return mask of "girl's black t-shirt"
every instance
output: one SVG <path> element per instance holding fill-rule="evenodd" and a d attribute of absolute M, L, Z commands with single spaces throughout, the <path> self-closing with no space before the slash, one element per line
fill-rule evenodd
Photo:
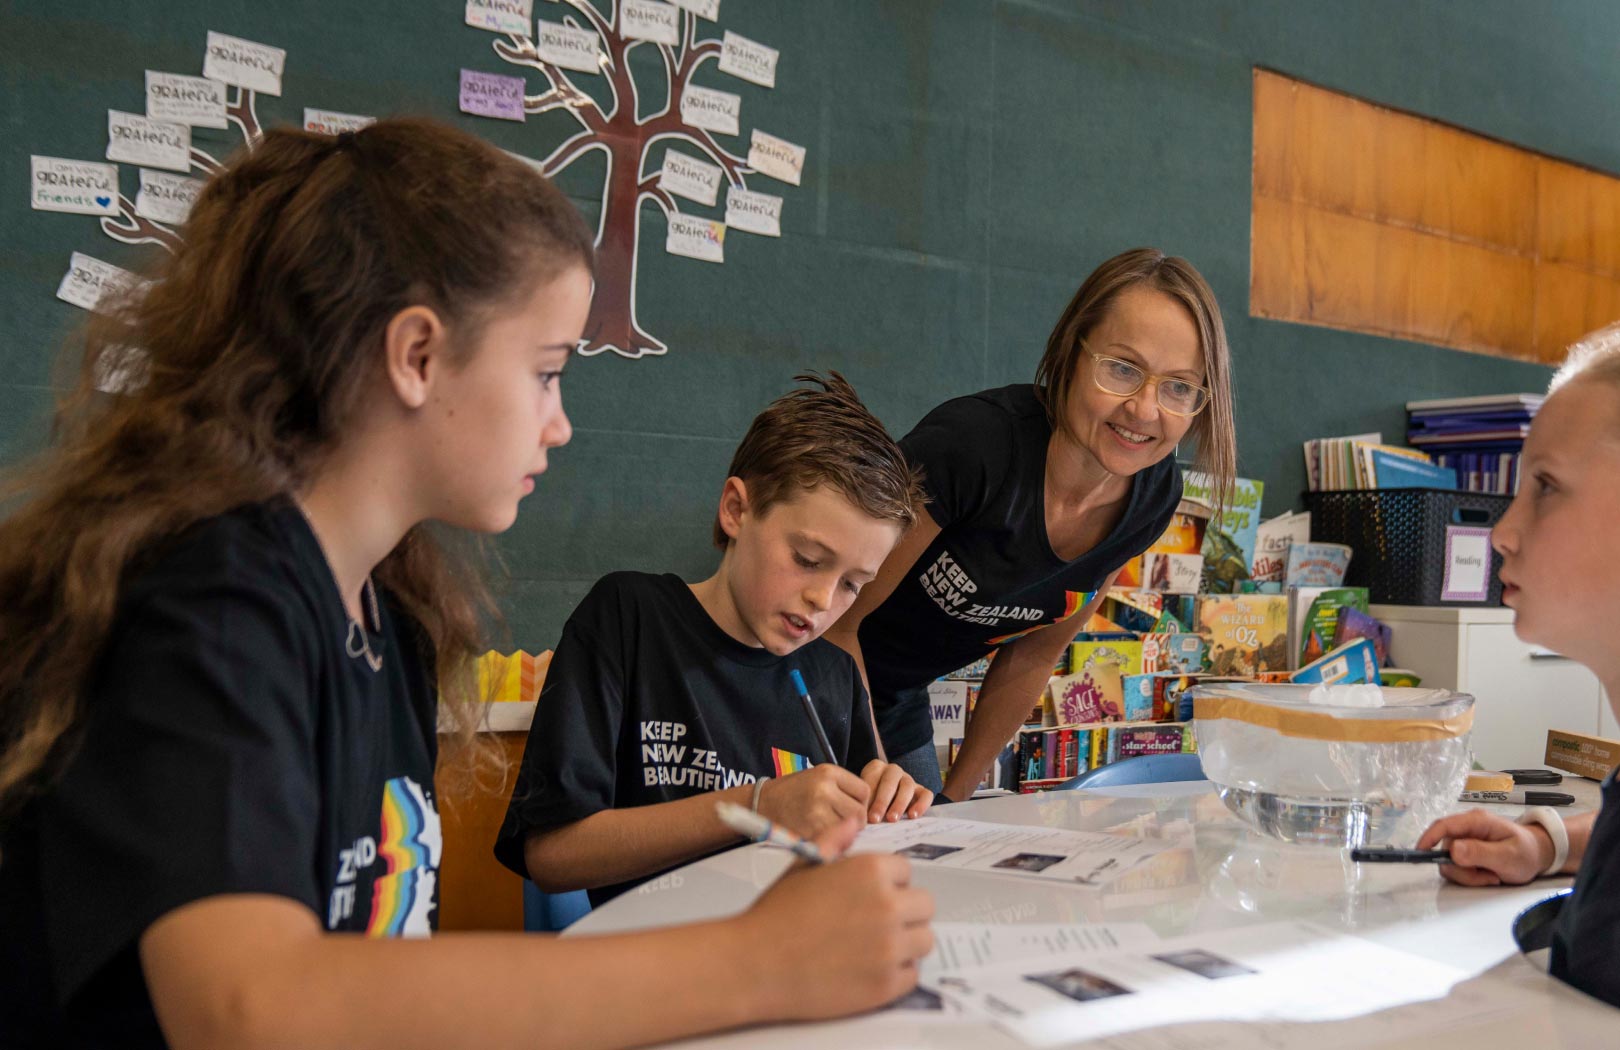
<path fill-rule="evenodd" d="M 942 530 L 881 606 L 863 620 L 859 636 L 881 737 L 890 756 L 922 747 L 933 739 L 925 689 L 928 682 L 1078 611 L 1115 570 L 1161 537 L 1181 498 L 1183 479 L 1171 456 L 1134 475 L 1125 511 L 1111 533 L 1089 551 L 1066 563 L 1052 549 L 1046 533 L 1044 475 L 1052 427 L 1032 385 L 1022 383 L 954 399 L 932 410 L 900 443 L 910 463 L 923 470 L 928 512 Z"/>
<path fill-rule="evenodd" d="M 224 894 L 272 894 L 304 904 L 327 929 L 377 936 L 428 935 L 436 925 L 436 883 L 443 841 L 433 795 L 436 700 L 426 643 L 415 622 L 381 593 L 381 629 L 365 638 L 381 669 L 349 653 L 349 621 L 319 543 L 296 506 L 281 501 L 242 508 L 193 526 L 121 591 L 117 617 L 83 693 L 83 718 L 60 774 L 0 834 L 0 1040 L 5 1046 L 163 1046 L 136 951 L 141 935 L 154 921 L 186 903 Z"/>

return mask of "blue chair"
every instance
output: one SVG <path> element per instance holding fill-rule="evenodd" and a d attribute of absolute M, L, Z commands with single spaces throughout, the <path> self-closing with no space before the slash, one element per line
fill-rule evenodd
<path fill-rule="evenodd" d="M 523 879 L 523 906 L 525 931 L 555 933 L 561 931 L 591 911 L 591 905 L 586 891 L 575 891 L 558 894 L 549 894 L 542 891 L 530 880 Z"/>
<path fill-rule="evenodd" d="M 1071 790 L 1114 787 L 1145 784 L 1206 780 L 1198 754 L 1174 753 L 1170 754 L 1136 756 L 1107 764 L 1075 777 L 1057 786 L 1054 790 Z"/>

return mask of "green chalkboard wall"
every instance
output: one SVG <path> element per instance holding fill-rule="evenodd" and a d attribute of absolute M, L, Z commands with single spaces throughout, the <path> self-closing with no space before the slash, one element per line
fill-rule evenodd
<path fill-rule="evenodd" d="M 1368 0 L 1351 4 L 1262 0 L 724 0 L 720 25 L 782 50 L 776 89 L 757 88 L 707 67 L 697 81 L 743 95 L 744 130 L 756 126 L 809 148 L 803 186 L 768 185 L 786 198 L 781 240 L 733 235 L 722 266 L 664 255 L 661 213 L 643 204 L 640 318 L 671 346 L 667 356 L 628 360 L 607 354 L 574 362 L 564 388 L 577 433 L 501 545 L 512 578 L 505 593 L 514 644 L 551 646 L 569 609 L 600 574 L 618 568 L 672 571 L 694 578 L 712 567 L 708 522 L 731 449 L 753 414 L 805 367 L 842 369 L 897 434 L 944 397 L 1029 378 L 1052 321 L 1090 267 L 1122 248 L 1151 243 L 1191 258 L 1210 279 L 1225 309 L 1235 358 L 1241 471 L 1267 482 L 1266 513 L 1288 509 L 1301 489 L 1300 443 L 1308 437 L 1373 430 L 1399 436 L 1407 398 L 1542 388 L 1547 369 L 1410 343 L 1253 319 L 1247 315 L 1252 66 L 1260 65 L 1609 171 L 1620 170 L 1620 6 L 1601 0 L 1526 5 L 1512 0 Z M 419 111 L 453 120 L 518 153 L 542 157 L 570 128 L 552 114 L 519 126 L 455 113 L 458 69 L 515 72 L 491 53 L 492 34 L 463 26 L 460 0 L 381 5 L 348 0 L 0 2 L 0 120 L 0 240 L 0 458 L 12 460 L 38 445 L 51 400 L 52 358 L 83 315 L 52 295 L 73 250 L 134 267 L 142 252 L 108 240 L 92 218 L 30 211 L 27 204 L 29 154 L 100 160 L 106 145 L 106 109 L 143 112 L 143 69 L 198 73 L 208 29 L 287 49 L 284 97 L 260 100 L 265 122 L 300 121 L 303 106 L 366 114 Z M 599 158 L 567 170 L 561 183 L 593 217 L 603 172 Z M 198 132 L 199 145 L 225 145 L 225 132 Z M 135 165 L 124 165 L 124 193 L 134 196 Z M 537 12 L 558 21 L 560 7 L 537 0 Z"/>

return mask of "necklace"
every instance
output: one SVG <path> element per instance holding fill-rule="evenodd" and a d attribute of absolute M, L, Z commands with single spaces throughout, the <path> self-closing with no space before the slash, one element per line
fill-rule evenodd
<path fill-rule="evenodd" d="M 353 658 L 364 657 L 366 662 L 373 672 L 380 672 L 383 662 L 382 657 L 374 653 L 370 646 L 365 626 L 351 618 L 348 622 L 348 632 L 345 645 L 346 654 Z M 363 593 L 369 603 L 372 624 L 376 630 L 381 631 L 380 614 L 374 585 L 369 573 L 363 585 Z"/>

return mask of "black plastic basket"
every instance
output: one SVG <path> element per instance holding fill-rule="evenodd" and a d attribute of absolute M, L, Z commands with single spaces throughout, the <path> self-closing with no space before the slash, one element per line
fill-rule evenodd
<path fill-rule="evenodd" d="M 1371 602 L 1406 605 L 1501 606 L 1500 556 L 1492 552 L 1487 599 L 1481 602 L 1442 601 L 1447 525 L 1492 527 L 1508 509 L 1512 496 L 1438 489 L 1402 488 L 1396 489 L 1322 491 L 1305 494 L 1311 514 L 1311 536 L 1314 541 L 1341 543 L 1353 548 L 1345 585 L 1368 587 Z"/>

